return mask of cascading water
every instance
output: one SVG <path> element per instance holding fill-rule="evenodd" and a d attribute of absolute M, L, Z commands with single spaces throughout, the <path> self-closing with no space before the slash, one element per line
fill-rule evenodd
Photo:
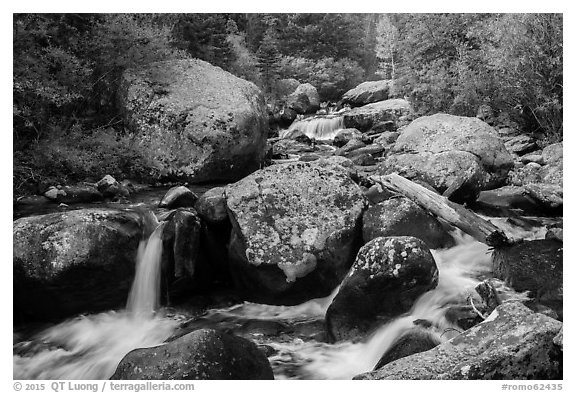
<path fill-rule="evenodd" d="M 380 327 L 362 342 L 329 344 L 323 341 L 324 315 L 338 289 L 326 298 L 314 299 L 296 306 L 273 306 L 246 302 L 226 308 L 210 310 L 203 315 L 186 321 L 182 318 L 161 316 L 162 310 L 154 312 L 158 294 L 158 283 L 163 225 L 158 225 L 147 241 L 140 245 L 136 274 L 127 310 L 80 317 L 63 323 L 46 330 L 30 341 L 18 343 L 14 348 L 14 379 L 105 379 L 112 375 L 120 360 L 131 350 L 158 345 L 171 336 L 178 327 L 202 327 L 223 328 L 250 339 L 258 344 L 270 347 L 273 351 L 269 357 L 276 379 L 349 379 L 363 372 L 371 371 L 380 358 L 402 334 L 414 327 L 414 320 L 421 319 L 429 321 L 436 328 L 438 341 L 445 341 L 457 334 L 454 327 L 444 315 L 451 304 L 462 304 L 478 282 L 491 275 L 491 253 L 487 246 L 458 231 L 454 233 L 457 245 L 449 249 L 431 250 L 439 269 L 439 286 L 420 297 L 409 312 Z M 504 219 L 489 218 L 493 223 L 503 228 L 514 237 L 529 239 L 543 238 L 546 232 L 544 225 L 528 230 L 513 226 Z M 502 301 L 512 297 L 521 299 L 523 295 L 516 293 L 501 284 L 498 288 Z"/>
<path fill-rule="evenodd" d="M 162 234 L 165 224 L 164 222 L 157 226 L 150 236 L 147 242 L 140 242 L 138 250 L 137 262 L 135 278 L 128 298 L 127 307 L 128 311 L 142 317 L 152 314 L 159 307 L 160 275 L 160 263 L 162 255 Z"/>
<path fill-rule="evenodd" d="M 160 264 L 162 253 L 162 234 L 164 223 L 158 225 L 147 240 L 141 241 L 138 250 L 135 279 L 129 297 L 127 310 L 79 317 L 49 328 L 35 337 L 30 341 L 18 343 L 14 348 L 13 366 L 15 379 L 107 379 L 113 374 L 120 360 L 133 349 L 149 347 L 161 344 L 170 336 L 179 324 L 178 320 L 165 318 L 153 314 L 158 305 L 159 291 Z"/>
<path fill-rule="evenodd" d="M 288 138 L 297 131 L 301 132 L 312 139 L 321 140 L 329 140 L 334 139 L 338 131 L 344 128 L 344 121 L 342 116 L 328 116 L 324 117 L 315 117 L 296 121 L 286 130 L 280 132 L 280 138 Z"/>

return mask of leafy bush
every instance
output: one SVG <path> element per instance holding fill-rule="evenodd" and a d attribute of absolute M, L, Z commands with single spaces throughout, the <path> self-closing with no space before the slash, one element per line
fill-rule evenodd
<path fill-rule="evenodd" d="M 346 58 L 335 61 L 333 58 L 323 58 L 319 60 L 315 60 L 299 57 L 283 56 L 279 65 L 279 73 L 281 78 L 293 78 L 298 80 L 302 83 L 309 83 L 316 87 L 320 96 L 321 101 L 331 100 L 335 101 L 341 98 L 342 94 L 362 82 L 364 71 L 357 62 Z"/>

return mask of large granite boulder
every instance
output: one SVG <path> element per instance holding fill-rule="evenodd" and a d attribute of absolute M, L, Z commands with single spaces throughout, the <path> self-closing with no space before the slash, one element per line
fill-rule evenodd
<path fill-rule="evenodd" d="M 391 90 L 393 85 L 393 80 L 381 80 L 377 81 L 372 81 L 364 82 L 352 89 L 346 92 L 342 97 L 343 103 L 347 103 L 354 107 L 361 106 L 380 101 L 387 100 L 391 94 Z"/>
<path fill-rule="evenodd" d="M 431 215 L 415 203 L 409 199 L 404 197 L 398 197 L 386 200 L 371 207 L 363 214 L 363 239 L 365 243 L 377 237 L 398 236 L 411 236 L 416 237 L 424 241 L 430 249 L 451 247 L 455 244 L 453 239 L 436 218 Z"/>
<path fill-rule="evenodd" d="M 333 341 L 362 338 L 364 334 L 383 323 L 408 311 L 420 295 L 435 287 L 438 281 L 438 270 L 431 252 L 422 240 L 412 237 L 382 237 L 371 240 L 361 248 L 351 269 L 343 281 L 339 290 L 326 312 L 326 324 L 328 336 Z"/>
<path fill-rule="evenodd" d="M 387 131 L 393 131 L 407 124 L 412 120 L 413 110 L 409 102 L 403 99 L 391 99 L 365 105 L 360 107 L 354 108 L 348 111 L 344 112 L 344 126 L 347 128 L 355 128 L 363 132 L 368 131 L 374 125 L 384 122 L 392 122 L 391 128 Z"/>
<path fill-rule="evenodd" d="M 110 379 L 115 380 L 269 380 L 274 379 L 273 373 L 268 360 L 255 344 L 246 339 L 211 329 L 200 329 L 187 334 L 163 345 L 149 348 L 136 349 L 127 354 L 120 362 L 114 374 Z"/>
<path fill-rule="evenodd" d="M 405 165 L 411 167 L 405 173 L 409 171 L 414 172 L 408 177 L 423 180 L 435 187 L 440 192 L 453 187 L 460 191 L 461 195 L 454 200 L 473 200 L 481 190 L 495 188 L 503 185 L 507 178 L 508 172 L 513 165 L 513 158 L 506 149 L 496 130 L 477 118 L 456 116 L 445 114 L 437 114 L 418 118 L 403 129 L 392 149 L 392 153 L 383 165 L 381 171 L 385 173 L 393 172 Z M 413 160 L 418 164 L 409 164 Z M 439 166 L 447 167 L 443 171 Z M 452 155 L 448 159 L 447 154 Z"/>
<path fill-rule="evenodd" d="M 509 302 L 501 305 L 484 321 L 450 340 L 430 350 L 399 359 L 388 364 L 378 370 L 358 375 L 355 379 L 393 380 L 397 379 L 414 380 L 491 380 L 562 379 L 562 351 L 552 342 L 562 327 L 563 323 L 539 313 L 535 313 L 519 302 Z"/>
<path fill-rule="evenodd" d="M 13 224 L 13 254 L 14 312 L 16 318 L 50 320 L 85 312 L 114 308 L 125 302 L 134 276 L 136 256 L 140 240 L 150 232 L 144 215 L 134 212 L 112 209 L 84 209 L 17 219 Z"/>
<path fill-rule="evenodd" d="M 271 166 L 257 172 L 226 188 L 226 204 L 233 228 L 229 247 L 232 275 L 238 286 L 249 299 L 266 303 L 287 304 L 296 304 L 311 298 L 328 295 L 342 280 L 352 263 L 359 246 L 361 231 L 360 221 L 366 202 L 360 187 L 349 178 L 347 169 L 324 160 L 309 163 L 299 162 Z"/>
<path fill-rule="evenodd" d="M 152 63 L 138 69 L 129 69 L 124 72 L 118 92 L 120 107 L 127 126 L 135 133 L 135 141 L 154 163 L 157 177 L 166 176 L 184 181 L 197 182 L 223 180 L 236 180 L 258 169 L 265 152 L 266 137 L 268 130 L 266 109 L 262 93 L 255 85 L 198 59 L 187 59 Z"/>

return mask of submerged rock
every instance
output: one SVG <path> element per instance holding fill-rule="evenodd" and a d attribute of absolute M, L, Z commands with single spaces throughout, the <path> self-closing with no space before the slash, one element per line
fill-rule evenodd
<path fill-rule="evenodd" d="M 136 255 L 139 243 L 145 231 L 145 219 L 140 214 L 114 209 L 85 209 L 17 219 L 13 224 L 14 311 L 16 318 L 50 320 L 94 310 L 100 310 L 113 308 L 125 303 L 134 274 Z"/>
<path fill-rule="evenodd" d="M 363 240 L 366 242 L 378 237 L 395 236 L 411 236 L 416 237 L 424 241 L 428 247 L 433 249 L 450 247 L 454 245 L 454 241 L 438 220 L 408 198 L 402 197 L 388 199 L 369 208 L 363 215 Z"/>
<path fill-rule="evenodd" d="M 436 286 L 438 281 L 438 271 L 433 257 L 425 243 L 421 240 L 413 237 L 382 237 L 371 240 L 361 248 L 351 269 L 343 281 L 337 294 L 326 312 L 326 324 L 329 338 L 335 341 L 360 338 L 375 327 L 409 310 L 420 295 Z"/>
<path fill-rule="evenodd" d="M 193 207 L 198 199 L 198 196 L 185 186 L 177 186 L 169 189 L 160 202 L 158 206 L 161 208 L 175 209 L 181 207 Z"/>
<path fill-rule="evenodd" d="M 110 379 L 115 380 L 266 380 L 275 379 L 272 370 L 266 357 L 255 344 L 248 340 L 211 329 L 200 329 L 185 335 L 165 344 L 150 348 L 137 349 L 127 354 L 120 362 L 114 374 Z"/>
<path fill-rule="evenodd" d="M 364 82 L 352 89 L 346 92 L 342 97 L 342 102 L 347 103 L 354 107 L 361 106 L 380 101 L 387 100 L 391 94 L 391 90 L 393 85 L 393 80 L 382 80 L 378 81 L 372 81 Z"/>
<path fill-rule="evenodd" d="M 562 379 L 562 352 L 552 341 L 562 327 L 561 322 L 532 311 L 520 303 L 512 302 L 502 304 L 483 322 L 433 349 L 394 361 L 375 371 L 358 375 L 353 379 L 371 379 L 386 380 L 390 379 L 427 380 L 473 380 L 484 379 L 489 380 Z"/>
<path fill-rule="evenodd" d="M 127 125 L 135 133 L 135 141 L 141 150 L 154 161 L 159 175 L 192 182 L 227 180 L 237 180 L 257 169 L 264 156 L 268 129 L 266 109 L 262 92 L 252 83 L 236 77 L 218 67 L 197 59 L 155 62 L 138 69 L 129 69 L 124 72 L 118 92 L 120 107 Z"/>
<path fill-rule="evenodd" d="M 435 333 L 428 329 L 420 327 L 414 327 L 401 335 L 383 355 L 373 370 L 378 370 L 387 364 L 399 359 L 418 353 L 427 351 L 437 346 L 441 342 Z"/>
<path fill-rule="evenodd" d="M 235 281 L 249 299 L 267 303 L 294 304 L 316 297 L 325 296 L 339 284 L 351 265 L 359 245 L 361 215 L 366 203 L 361 190 L 348 176 L 348 170 L 341 166 L 332 164 L 324 159 L 309 163 L 300 162 L 271 166 L 259 171 L 227 187 L 227 209 L 233 228 L 229 247 L 232 275 Z"/>

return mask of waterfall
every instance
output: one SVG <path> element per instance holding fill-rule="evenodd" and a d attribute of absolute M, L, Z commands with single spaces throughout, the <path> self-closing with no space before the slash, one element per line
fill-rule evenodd
<path fill-rule="evenodd" d="M 18 379 L 108 379 L 114 372 L 121 359 L 129 352 L 137 348 L 151 347 L 161 344 L 170 337 L 179 324 L 174 318 L 167 318 L 154 314 L 159 305 L 160 267 L 162 252 L 162 233 L 166 223 L 158 223 L 153 213 L 141 212 L 144 225 L 143 235 L 151 234 L 148 238 L 141 241 L 137 252 L 136 273 L 129 296 L 126 310 L 108 312 L 74 318 L 44 330 L 29 341 L 21 342 L 14 346 L 13 367 L 13 378 Z"/>
<path fill-rule="evenodd" d="M 330 140 L 334 138 L 338 131 L 344 128 L 344 121 L 342 116 L 334 116 L 332 117 L 315 117 L 296 121 L 286 130 L 280 133 L 280 138 L 290 138 L 295 132 L 300 131 L 311 139 L 322 140 Z"/>
<path fill-rule="evenodd" d="M 148 239 L 140 242 L 137 255 L 136 273 L 128 299 L 127 306 L 127 310 L 135 315 L 146 317 L 152 315 L 159 305 L 160 277 L 160 269 L 162 253 L 162 235 L 165 221 L 157 226 Z"/>

